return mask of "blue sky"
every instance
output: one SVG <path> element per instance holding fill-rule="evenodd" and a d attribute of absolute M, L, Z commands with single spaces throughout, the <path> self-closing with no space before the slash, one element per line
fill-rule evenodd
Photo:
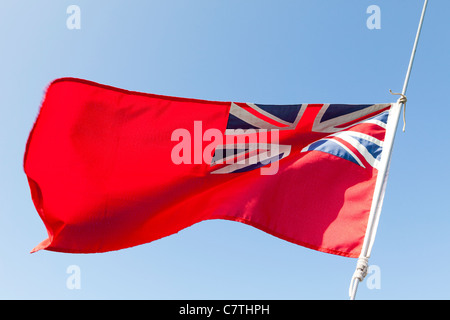
<path fill-rule="evenodd" d="M 130 90 L 199 99 L 279 104 L 304 103 L 382 103 L 396 101 L 388 90 L 401 91 L 423 4 L 423 0 L 324 0 L 316 1 L 294 0 L 257 0 L 71 1 L 6 1 L 0 3 L 0 85 L 1 89 L 0 146 L 0 299 L 346 299 L 356 260 L 322 253 L 289 243 L 249 226 L 234 222 L 218 220 L 199 223 L 172 236 L 141 246 L 104 254 L 76 255 L 42 251 L 34 254 L 28 252 L 46 237 L 46 231 L 32 203 L 22 164 L 25 143 L 38 111 L 46 87 L 53 79 L 66 76 L 82 78 Z M 450 87 L 450 29 L 447 24 L 450 1 L 430 0 L 408 91 L 406 133 L 398 131 L 384 205 L 370 263 L 379 267 L 381 288 L 369 289 L 365 282 L 359 285 L 357 299 L 449 299 L 450 280 L 446 276 L 450 259 L 450 225 L 448 147 L 450 109 L 445 95 Z M 69 30 L 66 25 L 67 6 L 77 4 L 81 10 L 81 29 Z M 381 29 L 369 30 L 366 25 L 369 5 L 378 5 L 381 10 Z M 67 268 L 72 265 L 79 266 L 81 289 L 67 288 Z"/>

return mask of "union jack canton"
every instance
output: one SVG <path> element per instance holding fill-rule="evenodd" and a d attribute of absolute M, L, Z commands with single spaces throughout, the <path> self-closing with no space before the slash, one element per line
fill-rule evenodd
<path fill-rule="evenodd" d="M 217 146 L 211 164 L 212 168 L 211 173 L 218 174 L 247 172 L 281 160 L 292 154 L 304 154 L 310 152 L 320 152 L 349 161 L 364 168 L 379 168 L 390 105 L 391 104 L 366 104 L 362 105 L 320 104 L 271 105 L 244 103 L 231 103 L 228 120 L 225 132 L 226 142 Z"/>

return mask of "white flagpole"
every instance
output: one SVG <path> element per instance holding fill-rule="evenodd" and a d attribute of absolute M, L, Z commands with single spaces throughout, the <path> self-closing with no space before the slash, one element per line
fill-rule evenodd
<path fill-rule="evenodd" d="M 368 271 L 368 261 L 375 236 L 385 192 L 394 141 L 395 139 L 395 134 L 397 129 L 401 111 L 401 105 L 399 102 L 392 104 L 389 114 L 389 118 L 386 129 L 386 134 L 383 146 L 383 151 L 375 187 L 374 194 L 368 222 L 365 236 L 362 248 L 355 271 L 352 278 L 349 290 L 349 295 L 352 301 L 354 300 L 359 282 L 363 281 Z"/>
<path fill-rule="evenodd" d="M 405 95 L 407 90 L 408 85 L 413 64 L 417 47 L 425 15 L 428 3 L 428 0 L 425 0 L 420 20 L 419 25 L 416 36 L 412 52 L 408 68 L 406 77 L 405 78 L 402 94 Z"/>
<path fill-rule="evenodd" d="M 429 0 L 425 0 L 413 48 L 402 91 L 401 96 L 397 103 L 393 104 L 390 111 L 388 123 L 386 129 L 386 135 L 383 147 L 383 153 L 374 192 L 374 196 L 362 249 L 357 264 L 356 269 L 351 280 L 349 291 L 349 295 L 351 300 L 355 299 L 357 289 L 359 282 L 363 281 L 368 271 L 368 262 L 374 241 L 375 237 L 384 196 L 391 158 L 393 145 L 401 111 L 401 104 L 405 109 L 406 99 L 405 95 L 408 85 L 413 64 L 426 10 Z"/>

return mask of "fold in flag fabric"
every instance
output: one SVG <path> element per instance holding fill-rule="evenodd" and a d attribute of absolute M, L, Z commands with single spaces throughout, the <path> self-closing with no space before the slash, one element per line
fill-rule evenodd
<path fill-rule="evenodd" d="M 359 257 L 367 228 L 378 170 L 383 153 L 383 146 L 391 111 L 391 104 L 344 105 L 340 104 L 308 104 L 276 105 L 211 101 L 165 96 L 129 91 L 75 78 L 61 78 L 53 81 L 48 87 L 38 116 L 28 139 L 24 159 L 24 167 L 34 205 L 47 230 L 48 238 L 31 251 L 45 250 L 72 253 L 92 253 L 113 251 L 143 244 L 174 234 L 196 223 L 211 219 L 224 219 L 245 223 L 284 240 L 323 252 L 350 257 Z"/>

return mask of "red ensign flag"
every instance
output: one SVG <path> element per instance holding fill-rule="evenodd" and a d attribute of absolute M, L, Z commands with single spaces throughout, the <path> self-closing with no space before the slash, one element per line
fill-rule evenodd
<path fill-rule="evenodd" d="M 163 96 L 129 91 L 74 78 L 61 78 L 52 82 L 48 88 L 38 117 L 28 139 L 24 160 L 24 169 L 27 176 L 34 204 L 48 232 L 48 238 L 35 248 L 69 253 L 91 253 L 117 250 L 150 242 L 175 233 L 198 222 L 210 219 L 225 219 L 246 223 L 282 239 L 316 250 L 356 258 L 361 250 L 374 194 L 374 187 L 383 153 L 383 146 L 391 104 L 344 105 L 336 104 L 306 104 L 276 105 L 209 101 Z"/>

